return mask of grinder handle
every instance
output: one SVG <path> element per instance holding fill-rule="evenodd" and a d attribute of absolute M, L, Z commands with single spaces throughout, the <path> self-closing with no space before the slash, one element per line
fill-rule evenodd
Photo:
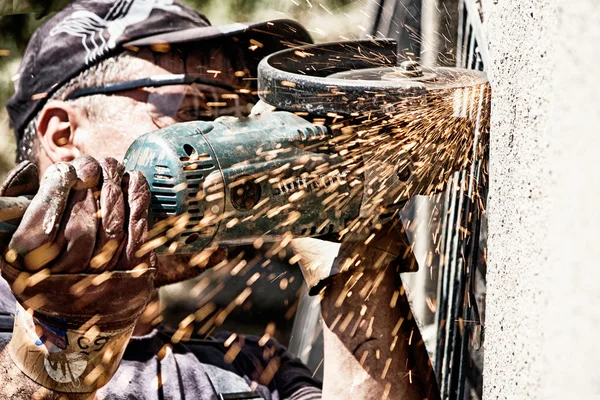
<path fill-rule="evenodd" d="M 21 196 L 17 197 L 0 197 L 0 246 L 6 247 L 10 241 L 14 232 L 19 225 L 20 221 L 29 205 L 33 196 Z"/>

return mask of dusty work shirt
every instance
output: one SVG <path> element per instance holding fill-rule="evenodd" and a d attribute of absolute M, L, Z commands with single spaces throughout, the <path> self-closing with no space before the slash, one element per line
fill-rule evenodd
<path fill-rule="evenodd" d="M 313 378 L 310 370 L 275 341 L 270 340 L 262 346 L 258 344 L 258 338 L 239 336 L 226 347 L 224 343 L 230 335 L 225 332 L 207 340 L 191 340 L 184 343 L 172 344 L 170 336 L 159 330 L 154 330 L 151 334 L 140 337 L 133 337 L 127 347 L 120 365 L 110 382 L 98 392 L 97 399 L 154 399 L 161 400 L 180 399 L 215 400 L 219 384 L 215 380 L 230 380 L 241 386 L 239 391 L 246 391 L 249 386 L 263 398 L 269 400 L 312 400 L 321 399 L 321 384 Z M 0 277 L 0 317 L 10 315 L 14 312 L 16 302 L 5 280 Z M 226 362 L 225 354 L 234 346 L 239 346 L 239 352 L 232 361 Z M 0 326 L 0 330 L 13 329 L 6 326 Z"/>

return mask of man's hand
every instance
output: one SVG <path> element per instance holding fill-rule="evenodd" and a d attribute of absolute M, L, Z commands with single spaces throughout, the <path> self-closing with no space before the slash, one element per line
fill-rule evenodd
<path fill-rule="evenodd" d="M 153 290 L 155 256 L 152 252 L 139 257 L 135 254 L 145 240 L 150 193 L 144 177 L 136 171 L 125 172 L 122 165 L 112 158 L 98 160 L 85 156 L 68 163 L 58 163 L 48 168 L 32 201 L 10 243 L 2 265 L 2 275 L 9 283 L 19 303 L 9 350 L 14 363 L 33 380 L 50 389 L 68 392 L 90 392 L 106 383 L 115 371 L 134 326 Z M 27 194 L 17 189 L 14 172 L 2 189 L 4 194 L 16 195 Z"/>
<path fill-rule="evenodd" d="M 130 171 L 125 174 L 123 166 L 114 159 L 108 158 L 98 161 L 88 156 L 83 156 L 70 163 L 57 163 L 48 168 L 42 180 L 38 191 L 22 220 L 10 243 L 8 258 L 21 256 L 24 270 L 35 272 L 47 267 L 50 273 L 100 273 L 104 271 L 133 269 L 143 263 L 149 266 L 151 253 L 145 254 L 143 259 L 138 259 L 135 253 L 144 240 L 147 230 L 147 216 L 150 199 L 149 189 L 144 178 L 139 172 Z"/>

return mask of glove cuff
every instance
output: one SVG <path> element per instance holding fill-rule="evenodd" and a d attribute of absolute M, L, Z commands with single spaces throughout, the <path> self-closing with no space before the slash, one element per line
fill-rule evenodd
<path fill-rule="evenodd" d="M 140 271 L 113 271 L 97 275 L 79 274 L 63 274 L 49 275 L 37 283 L 36 275 L 25 277 L 26 282 L 23 286 L 24 273 L 5 263 L 2 267 L 2 274 L 10 284 L 18 302 L 12 339 L 8 346 L 10 356 L 19 369 L 38 384 L 55 391 L 75 393 L 90 393 L 105 385 L 115 373 L 136 323 L 153 291 L 154 269 L 147 269 Z"/>
<path fill-rule="evenodd" d="M 326 281 L 327 278 L 338 273 L 337 265 L 334 262 L 340 250 L 340 244 L 314 238 L 298 238 L 291 241 L 289 245 L 292 250 L 295 254 L 295 258 L 299 265 L 306 283 L 308 287 L 310 296 L 317 294 L 322 285 L 321 283 Z"/>
<path fill-rule="evenodd" d="M 301 268 L 311 296 L 318 294 L 330 281 L 333 276 L 346 272 L 359 272 L 367 270 L 381 270 L 390 265 L 394 265 L 398 272 L 414 272 L 418 270 L 418 265 L 407 239 L 404 230 L 399 224 L 389 229 L 382 230 L 373 234 L 367 238 L 363 238 L 358 235 L 340 244 L 315 238 L 305 238 L 295 239 L 290 242 L 290 246 L 296 255 L 295 257 Z"/>

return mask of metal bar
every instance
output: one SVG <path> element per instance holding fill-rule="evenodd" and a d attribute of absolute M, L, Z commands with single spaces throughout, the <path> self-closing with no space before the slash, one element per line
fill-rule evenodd
<path fill-rule="evenodd" d="M 456 46 L 456 66 L 462 66 L 462 60 L 464 52 L 462 45 L 464 39 L 463 39 L 465 31 L 465 26 L 467 19 L 465 15 L 464 6 L 464 0 L 460 0 L 459 3 L 458 29 L 457 35 Z"/>
<path fill-rule="evenodd" d="M 471 69 L 474 62 L 475 55 L 475 51 L 476 35 L 474 34 L 472 26 L 469 27 L 470 34 L 468 46 L 467 57 L 466 68 Z"/>
<path fill-rule="evenodd" d="M 447 295 L 448 287 L 447 289 L 448 280 L 447 276 L 448 270 L 445 266 L 446 244 L 446 240 L 448 236 L 444 234 L 447 228 L 449 219 L 449 209 L 451 198 L 450 194 L 452 186 L 452 179 L 451 177 L 444 192 L 444 200 L 440 214 L 441 223 L 441 227 L 438 233 L 439 239 L 439 247 L 438 252 L 439 256 L 438 269 L 437 319 L 438 335 L 435 366 L 436 376 L 441 388 L 443 364 L 444 364 L 444 354 L 443 350 L 445 345 L 445 337 L 441 332 L 445 332 L 447 315 L 446 310 Z"/>
<path fill-rule="evenodd" d="M 456 222 L 459 218 L 459 211 L 457 197 L 455 193 L 460 184 L 460 172 L 456 172 L 453 176 L 449 189 L 451 200 L 450 204 L 447 228 L 445 232 L 447 239 L 446 247 L 443 259 L 444 267 L 447 271 L 446 276 L 447 281 L 445 330 L 442 372 L 442 376 L 440 385 L 442 389 L 442 398 L 447 398 L 450 389 L 451 373 L 451 363 L 453 347 L 452 339 L 454 332 L 454 297 L 456 281 L 456 259 L 455 255 L 457 246 L 455 232 Z"/>
<path fill-rule="evenodd" d="M 466 14 L 466 22 L 473 28 L 473 32 L 479 43 L 487 43 L 486 37 L 484 33 L 483 25 L 481 20 L 477 4 L 474 0 L 462 0 L 465 8 Z M 484 66 L 489 64 L 490 56 L 487 47 L 484 45 L 479 47 L 479 51 L 481 55 Z"/>
<path fill-rule="evenodd" d="M 451 271 L 454 286 L 453 293 L 451 297 L 451 313 L 448 326 L 450 334 L 449 353 L 449 360 L 448 364 L 451 366 L 447 382 L 448 386 L 447 392 L 450 396 L 454 391 L 453 389 L 456 385 L 456 381 L 457 377 L 456 372 L 458 359 L 457 355 L 459 331 L 458 327 L 459 317 L 462 312 L 462 304 L 461 297 L 464 290 L 463 268 L 464 264 L 463 253 L 463 243 L 461 239 L 461 229 L 465 213 L 464 206 L 465 191 L 466 171 L 460 171 L 458 182 L 458 192 L 456 206 L 456 217 L 453 222 L 453 230 L 452 234 L 453 240 Z"/>

